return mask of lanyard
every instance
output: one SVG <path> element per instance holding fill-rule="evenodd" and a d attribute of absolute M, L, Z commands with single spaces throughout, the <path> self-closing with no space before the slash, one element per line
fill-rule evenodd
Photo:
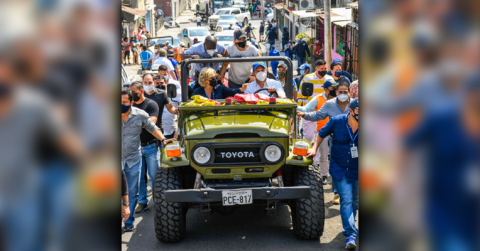
<path fill-rule="evenodd" d="M 356 134 L 355 133 L 355 137 L 352 138 L 352 135 L 350 131 L 348 125 L 348 121 L 346 124 L 347 130 L 349 133 L 350 138 L 352 139 L 353 143 L 353 146 L 355 146 L 354 144 L 355 144 L 354 142 L 355 140 L 358 135 L 358 128 Z"/>

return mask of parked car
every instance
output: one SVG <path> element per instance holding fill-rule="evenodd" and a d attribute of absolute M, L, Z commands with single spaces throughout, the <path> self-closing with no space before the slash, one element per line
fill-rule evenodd
<path fill-rule="evenodd" d="M 215 34 L 222 32 L 229 29 L 230 25 L 231 23 L 235 29 L 236 28 L 236 24 L 235 26 L 236 20 L 229 20 L 227 21 L 223 20 L 218 22 L 216 27 L 215 30 Z"/>
<path fill-rule="evenodd" d="M 123 64 L 121 66 L 121 81 L 122 87 L 127 87 L 136 79 L 132 76 L 129 76 L 126 71 Z"/>
<path fill-rule="evenodd" d="M 156 37 L 148 39 L 148 51 L 149 49 L 152 53 L 154 50 L 154 45 L 159 43 L 163 43 L 164 44 L 168 41 L 173 47 L 177 47 L 180 46 L 180 40 L 177 38 L 175 38 L 167 36 L 168 37 Z M 173 43 L 172 41 L 173 39 Z"/>
<path fill-rule="evenodd" d="M 198 38 L 198 42 L 202 42 L 204 41 L 206 37 L 210 35 L 209 30 L 203 27 L 189 27 L 187 28 L 182 29 L 181 33 L 178 34 L 178 38 L 180 42 L 184 42 L 187 47 L 190 48 L 193 43 L 194 38 Z"/>
<path fill-rule="evenodd" d="M 215 37 L 217 38 L 217 44 L 224 46 L 225 48 L 233 44 L 234 37 L 233 32 L 235 31 L 231 30 L 225 30 L 227 31 L 219 32 L 215 33 Z"/>
<path fill-rule="evenodd" d="M 224 8 L 217 10 L 217 12 L 213 15 L 208 18 L 208 26 L 209 24 L 211 30 L 214 30 L 219 20 L 221 15 L 231 15 L 235 17 L 236 21 L 240 22 L 243 26 L 248 25 L 248 23 L 251 18 L 250 12 L 237 7 L 233 7 L 229 8 Z"/>

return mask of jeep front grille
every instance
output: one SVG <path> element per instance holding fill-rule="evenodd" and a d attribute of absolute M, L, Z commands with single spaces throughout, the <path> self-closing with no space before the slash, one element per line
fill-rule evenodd
<path fill-rule="evenodd" d="M 251 148 L 226 148 L 216 149 L 215 154 L 215 158 L 214 163 L 220 163 L 224 164 L 241 162 L 246 163 L 256 163 L 261 162 L 260 151 L 260 147 L 255 147 Z"/>

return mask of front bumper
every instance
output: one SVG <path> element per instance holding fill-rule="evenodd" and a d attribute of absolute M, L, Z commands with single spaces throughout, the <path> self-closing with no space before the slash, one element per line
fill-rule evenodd
<path fill-rule="evenodd" d="M 298 186 L 296 187 L 262 187 L 238 189 L 231 189 L 234 190 L 252 190 L 253 200 L 283 200 L 294 199 L 311 198 L 311 191 L 309 186 Z M 179 202 L 202 203 L 222 202 L 222 189 L 203 188 L 203 189 L 170 190 L 165 192 L 165 200 L 168 202 Z M 230 190 L 229 188 L 224 190 Z"/>

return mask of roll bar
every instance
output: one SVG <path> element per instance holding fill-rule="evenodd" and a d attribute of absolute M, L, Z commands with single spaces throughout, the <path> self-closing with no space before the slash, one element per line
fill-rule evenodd
<path fill-rule="evenodd" d="M 195 63 L 208 63 L 241 62 L 256 62 L 260 61 L 264 62 L 275 61 L 281 61 L 285 62 L 288 68 L 287 71 L 287 76 L 285 86 L 285 92 L 288 99 L 293 99 L 293 65 L 291 60 L 287 57 L 283 56 L 278 56 L 272 57 L 266 56 L 268 57 L 238 57 L 214 58 L 192 59 L 190 58 L 183 61 L 181 68 L 181 78 L 182 98 L 182 102 L 188 102 L 188 85 L 187 81 L 188 77 L 188 68 L 190 64 Z"/>

